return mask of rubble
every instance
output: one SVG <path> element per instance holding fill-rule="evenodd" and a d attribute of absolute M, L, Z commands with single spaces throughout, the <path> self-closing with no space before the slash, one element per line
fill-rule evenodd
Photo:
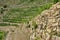
<path fill-rule="evenodd" d="M 60 2 L 59 2 L 54 5 L 48 10 L 43 11 L 40 15 L 35 18 L 34 21 L 37 23 L 38 27 L 35 31 L 36 35 L 35 33 L 36 36 L 34 38 L 38 37 L 42 39 L 40 40 L 60 40 L 60 37 L 56 35 L 59 34 L 60 34 Z M 32 23 L 32 22 L 31 21 L 31 23 Z M 34 34 L 33 33 L 33 35 L 34 35 Z"/>

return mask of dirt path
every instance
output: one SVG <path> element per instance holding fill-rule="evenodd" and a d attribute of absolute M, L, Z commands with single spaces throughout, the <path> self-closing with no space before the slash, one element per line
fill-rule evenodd
<path fill-rule="evenodd" d="M 2 26 L 4 27 L 0 26 L 0 30 L 8 32 L 6 31 L 9 31 L 7 35 L 5 40 L 29 40 L 30 34 L 29 35 L 29 30 L 27 29 L 23 26 L 18 27 L 12 26 Z"/>

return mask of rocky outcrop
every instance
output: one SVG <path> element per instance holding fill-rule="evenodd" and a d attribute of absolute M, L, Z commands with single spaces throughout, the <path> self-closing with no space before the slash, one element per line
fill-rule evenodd
<path fill-rule="evenodd" d="M 43 12 L 32 21 L 30 21 L 31 26 L 33 23 L 33 21 L 37 23 L 35 24 L 39 26 L 35 29 L 33 29 L 34 31 L 32 33 L 33 36 L 30 37 L 31 40 L 36 40 L 34 39 L 43 40 L 60 40 L 60 2 L 54 5 L 52 5 L 52 7 L 48 10 L 43 11 Z"/>

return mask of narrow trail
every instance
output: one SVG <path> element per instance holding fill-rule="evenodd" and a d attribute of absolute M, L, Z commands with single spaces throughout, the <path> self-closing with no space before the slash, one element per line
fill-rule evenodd
<path fill-rule="evenodd" d="M 5 32 L 9 31 L 7 35 L 5 40 L 29 40 L 30 34 L 28 29 L 27 29 L 22 25 L 18 27 L 12 26 L 0 26 L 0 30 L 5 31 Z"/>
<path fill-rule="evenodd" d="M 12 32 L 10 31 L 6 38 L 6 40 L 29 40 L 29 35 L 27 34 L 29 34 L 26 29 L 24 32 L 24 30 L 20 30 L 20 28 L 18 28 L 13 31 L 15 32 Z"/>

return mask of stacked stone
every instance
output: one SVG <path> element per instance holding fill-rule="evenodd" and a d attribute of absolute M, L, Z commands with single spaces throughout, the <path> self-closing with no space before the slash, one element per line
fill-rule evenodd
<path fill-rule="evenodd" d="M 56 35 L 60 33 L 60 2 L 54 5 L 48 10 L 43 11 L 41 14 L 41 15 L 38 16 L 33 20 L 37 23 L 38 27 L 35 32 L 36 33 L 36 37 L 34 38 L 38 37 L 42 40 L 59 40 L 58 39 L 59 38 L 59 39 L 60 40 L 60 37 L 55 37 L 57 36 L 55 36 L 56 33 Z M 56 39 L 55 39 L 55 38 L 56 38 Z"/>

